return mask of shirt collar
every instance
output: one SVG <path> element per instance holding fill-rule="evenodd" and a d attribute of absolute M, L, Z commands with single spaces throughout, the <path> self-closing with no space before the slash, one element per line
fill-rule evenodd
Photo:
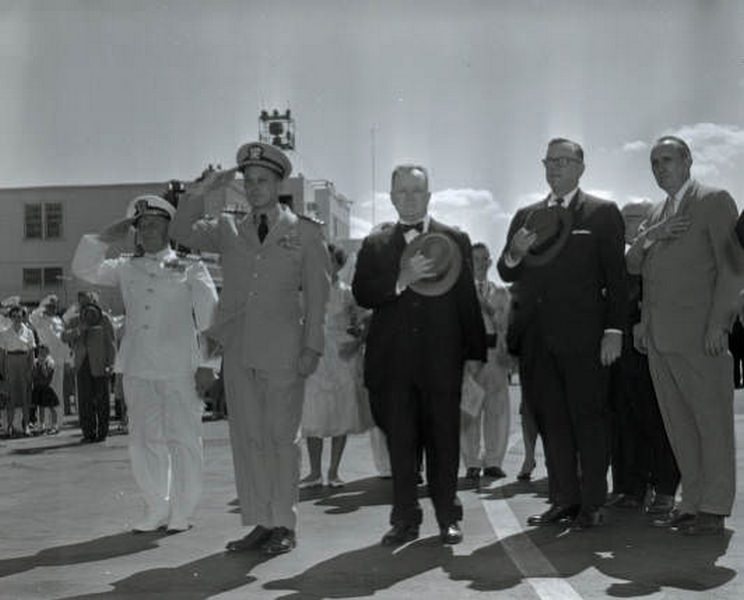
<path fill-rule="evenodd" d="M 411 221 L 405 221 L 399 218 L 399 223 L 403 225 L 413 225 L 423 221 L 423 233 L 428 233 L 431 218 L 429 214 L 427 213 L 422 220 L 416 221 L 415 222 Z"/>
<path fill-rule="evenodd" d="M 673 200 L 676 208 L 677 208 L 684 197 L 687 191 L 692 183 L 692 178 L 688 178 L 687 180 L 673 196 Z"/>
<path fill-rule="evenodd" d="M 567 193 L 561 196 L 564 199 L 563 206 L 567 207 L 573 199 L 578 192 L 579 188 L 578 186 L 573 189 Z M 551 191 L 548 200 L 548 206 L 553 206 L 557 204 L 555 200 L 559 197 L 555 193 Z"/>

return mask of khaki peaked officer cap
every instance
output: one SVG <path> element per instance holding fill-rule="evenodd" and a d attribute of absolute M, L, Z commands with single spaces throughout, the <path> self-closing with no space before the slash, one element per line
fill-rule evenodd
<path fill-rule="evenodd" d="M 169 202 L 160 196 L 152 195 L 143 195 L 135 198 L 131 201 L 127 208 L 126 217 L 132 219 L 136 223 L 140 216 L 149 215 L 162 216 L 172 220 L 175 214 L 175 207 Z"/>
<path fill-rule="evenodd" d="M 247 166 L 254 165 L 263 167 L 271 170 L 279 175 L 282 180 L 288 177 L 292 169 L 291 162 L 283 152 L 277 147 L 261 142 L 252 142 L 243 145 L 238 149 L 236 160 L 239 170 L 244 170 Z"/>

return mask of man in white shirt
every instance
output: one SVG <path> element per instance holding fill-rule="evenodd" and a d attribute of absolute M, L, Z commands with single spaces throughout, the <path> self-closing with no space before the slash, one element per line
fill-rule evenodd
<path fill-rule="evenodd" d="M 201 427 L 202 403 L 196 392 L 195 376 L 201 360 L 198 332 L 210 326 L 217 295 L 211 276 L 201 260 L 178 257 L 169 245 L 168 228 L 176 209 L 161 197 L 147 195 L 135 198 L 130 205 L 126 218 L 106 228 L 98 235 L 83 235 L 73 260 L 72 269 L 76 276 L 92 284 L 120 287 L 126 311 L 125 331 L 114 369 L 123 374 L 123 387 L 129 415 L 130 441 L 129 447 L 133 473 L 145 497 L 147 508 L 145 518 L 133 527 L 133 532 L 147 532 L 166 527 L 168 532 L 175 533 L 188 529 L 202 489 L 203 452 Z M 127 236 L 131 227 L 136 228 L 136 255 L 105 259 L 108 245 Z"/>
<path fill-rule="evenodd" d="M 473 270 L 476 289 L 486 332 L 486 341 L 488 349 L 488 360 L 475 379 L 485 391 L 483 403 L 477 416 L 461 415 L 461 446 L 462 460 L 466 469 L 466 478 L 477 484 L 481 475 L 496 479 L 505 477 L 502 465 L 507 449 L 510 424 L 510 409 L 508 379 L 508 354 L 506 348 L 506 332 L 510 297 L 507 289 L 488 280 L 488 271 L 492 263 L 489 248 L 484 244 L 479 242 L 472 245 Z M 481 437 L 484 446 L 481 452 Z"/>

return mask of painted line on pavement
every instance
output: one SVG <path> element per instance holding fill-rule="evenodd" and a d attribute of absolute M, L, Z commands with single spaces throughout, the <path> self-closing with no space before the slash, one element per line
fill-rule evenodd
<path fill-rule="evenodd" d="M 506 499 L 488 500 L 482 499 L 481 501 L 493 531 L 507 553 L 540 599 L 545 600 L 581 600 L 581 596 L 557 571 L 550 561 L 525 533 L 520 523 Z M 521 433 L 516 432 L 510 436 L 507 452 L 521 440 Z"/>

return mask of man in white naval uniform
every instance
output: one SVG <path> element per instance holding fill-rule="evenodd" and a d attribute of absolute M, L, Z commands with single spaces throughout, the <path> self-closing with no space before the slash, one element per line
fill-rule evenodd
<path fill-rule="evenodd" d="M 203 457 L 201 420 L 203 405 L 196 392 L 195 375 L 201 360 L 198 333 L 210 325 L 218 298 L 210 273 L 198 259 L 178 257 L 169 245 L 168 228 L 176 209 L 163 198 L 149 195 L 135 198 L 129 206 L 126 218 L 107 227 L 100 233 L 83 235 L 73 258 L 72 271 L 81 279 L 95 285 L 120 286 L 126 313 L 125 330 L 114 369 L 123 374 L 123 388 L 129 416 L 130 438 L 129 448 L 133 474 L 144 495 L 147 507 L 144 519 L 133 527 L 134 532 L 152 531 L 165 527 L 170 534 L 187 530 L 202 490 Z M 134 255 L 106 259 L 108 244 L 124 239 L 132 226 L 136 230 L 137 251 Z"/>
<path fill-rule="evenodd" d="M 330 264 L 320 225 L 310 219 L 297 215 L 278 202 L 279 183 L 291 172 L 290 162 L 278 148 L 262 143 L 249 143 L 239 148 L 237 160 L 251 214 L 224 213 L 213 218 L 204 215 L 204 196 L 234 180 L 236 169 L 210 174 L 205 180 L 190 187 L 182 197 L 170 230 L 174 240 L 188 247 L 222 254 L 223 287 L 214 325 L 209 332 L 223 346 L 224 376 L 234 467 L 243 525 L 256 525 L 248 535 L 228 543 L 228 551 L 259 550 L 269 556 L 291 551 L 295 547 L 300 459 L 300 430 L 305 380 L 316 368 L 323 349 L 323 327 L 330 282 Z"/>

